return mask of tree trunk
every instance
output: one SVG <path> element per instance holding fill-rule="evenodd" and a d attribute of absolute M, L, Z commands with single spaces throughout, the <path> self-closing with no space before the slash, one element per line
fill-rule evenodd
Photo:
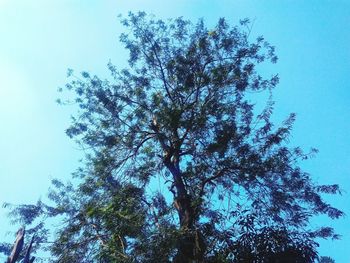
<path fill-rule="evenodd" d="M 175 147 L 166 144 L 164 136 L 160 131 L 159 125 L 156 118 L 153 119 L 150 125 L 151 129 L 157 134 L 159 142 L 163 150 L 163 160 L 164 164 L 173 176 L 174 184 L 176 191 L 174 199 L 174 205 L 177 210 L 179 216 L 181 237 L 179 238 L 177 246 L 177 254 L 172 262 L 177 263 L 199 263 L 203 262 L 206 247 L 203 236 L 197 228 L 196 230 L 195 224 L 197 219 L 192 204 L 192 198 L 188 193 L 185 186 L 179 164 L 180 160 L 179 155 L 180 150 L 179 137 L 175 128 L 174 135 L 175 139 L 171 141 L 177 142 Z"/>
<path fill-rule="evenodd" d="M 21 251 L 22 251 L 24 243 L 24 238 L 25 232 L 24 228 L 22 228 L 18 230 L 15 243 L 14 243 L 12 251 L 10 256 L 8 257 L 7 262 L 8 263 L 15 263 L 17 260 L 19 256 Z"/>
<path fill-rule="evenodd" d="M 201 263 L 204 259 L 204 255 L 206 247 L 203 237 L 200 231 L 195 228 L 195 217 L 192 205 L 191 204 L 191 199 L 189 195 L 175 198 L 174 203 L 179 215 L 181 236 L 178 241 L 178 251 L 176 256 L 174 259 L 174 263 Z"/>
<path fill-rule="evenodd" d="M 21 228 L 17 233 L 16 240 L 13 246 L 13 248 L 11 254 L 8 258 L 6 262 L 7 263 L 13 263 L 18 262 L 19 256 L 23 248 L 24 244 L 25 229 L 23 228 Z M 30 257 L 30 255 L 32 247 L 34 240 L 34 236 L 33 236 L 28 247 L 24 256 L 23 263 L 33 263 L 35 259 L 35 257 Z"/>
<path fill-rule="evenodd" d="M 176 189 L 176 196 L 174 199 L 174 205 L 177 210 L 179 218 L 180 224 L 181 237 L 179 238 L 177 247 L 178 251 L 174 259 L 173 263 L 199 263 L 203 262 L 205 252 L 206 248 L 204 240 L 201 233 L 195 226 L 196 221 L 196 217 L 192 203 L 192 198 L 187 192 L 183 181 L 181 172 L 178 166 L 171 163 L 167 163 L 166 165 L 169 170 L 172 174 L 174 179 L 174 185 Z"/>

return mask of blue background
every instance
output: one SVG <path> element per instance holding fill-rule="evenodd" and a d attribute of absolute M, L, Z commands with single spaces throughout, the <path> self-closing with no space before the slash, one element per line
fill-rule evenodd
<path fill-rule="evenodd" d="M 350 2 L 345 0 L 317 0 L 299 1 L 277 0 L 273 1 L 225 0 L 188 0 L 164 1 L 140 0 L 120 1 L 28 0 L 0 0 L 0 202 L 29 203 L 45 197 L 52 178 L 68 178 L 77 166 L 82 154 L 63 132 L 69 123 L 69 116 L 75 109 L 68 107 L 60 107 L 55 104 L 57 87 L 65 85 L 67 68 L 73 68 L 78 72 L 87 70 L 105 77 L 108 73 L 106 65 L 109 60 L 120 66 L 125 65 L 126 53 L 118 42 L 118 36 L 123 30 L 118 21 L 117 15 L 142 10 L 162 18 L 182 16 L 194 20 L 203 17 L 208 25 L 214 25 L 219 17 L 225 17 L 234 24 L 247 17 L 254 21 L 251 35 L 252 41 L 255 36 L 262 35 L 276 47 L 279 60 L 277 64 L 263 70 L 279 73 L 281 80 L 273 95 L 276 101 L 274 119 L 278 124 L 291 112 L 297 112 L 297 119 L 290 143 L 304 148 L 317 147 L 320 151 L 317 157 L 302 164 L 317 182 L 324 184 L 340 183 L 344 195 L 325 197 L 334 205 L 349 214 L 350 166 L 350 105 L 349 101 L 350 95 Z M 338 263 L 350 262 L 348 250 L 350 240 L 349 217 L 333 221 L 319 216 L 311 224 L 316 227 L 325 224 L 334 226 L 343 239 L 336 241 L 321 241 L 320 255 L 331 256 Z M 12 232 L 16 227 L 9 224 L 5 209 L 0 208 L 0 240 L 13 240 Z"/>

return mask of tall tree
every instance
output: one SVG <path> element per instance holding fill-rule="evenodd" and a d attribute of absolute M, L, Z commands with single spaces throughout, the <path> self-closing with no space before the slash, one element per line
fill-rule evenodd
<path fill-rule="evenodd" d="M 331 228 L 308 229 L 308 221 L 313 216 L 324 214 L 333 219 L 341 216 L 342 212 L 322 200 L 321 193 L 339 193 L 338 185 L 317 185 L 299 166 L 299 161 L 311 157 L 316 151 L 305 153 L 299 148 L 287 147 L 287 141 L 296 115 L 292 114 L 277 128 L 271 121 L 273 106 L 271 96 L 261 113 L 254 109 L 254 94 L 264 92 L 269 96 L 278 82 L 278 75 L 266 78 L 257 72 L 258 65 L 266 61 L 276 63 L 275 49 L 261 37 L 252 42 L 249 38 L 249 20 L 241 21 L 241 26 L 233 27 L 221 18 L 215 27 L 208 29 L 201 19 L 196 25 L 182 18 L 167 21 L 157 20 L 141 12 L 136 14 L 131 13 L 122 22 L 128 31 L 119 38 L 130 53 L 128 69 L 119 70 L 109 63 L 112 79 L 103 80 L 84 71 L 79 78 L 70 72 L 72 79 L 65 87 L 76 95 L 74 101 L 80 108 L 66 134 L 78 141 L 87 153 L 85 165 L 75 173 L 80 178 L 78 186 L 65 185 L 56 180 L 49 196 L 55 205 L 48 206 L 40 202 L 30 220 L 43 216 L 64 216 L 64 225 L 57 229 L 57 238 L 51 248 L 55 262 L 276 262 L 278 257 L 292 258 L 290 262 L 311 262 L 317 258 L 315 237 L 336 237 Z M 21 215 L 21 210 L 28 206 L 18 206 L 16 215 Z"/>

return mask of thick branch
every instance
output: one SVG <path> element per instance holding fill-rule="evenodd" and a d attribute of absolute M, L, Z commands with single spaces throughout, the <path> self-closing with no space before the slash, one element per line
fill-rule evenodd
<path fill-rule="evenodd" d="M 34 240 L 34 236 L 33 236 L 27 249 L 26 252 L 23 262 L 24 263 L 32 263 L 35 259 L 35 257 L 30 257 L 30 255 L 32 247 Z"/>
<path fill-rule="evenodd" d="M 13 246 L 13 249 L 10 256 L 8 257 L 7 262 L 8 263 L 15 263 L 17 260 L 19 256 L 21 251 L 22 251 L 24 243 L 24 238 L 25 232 L 24 228 L 21 228 L 17 233 L 16 240 Z"/>

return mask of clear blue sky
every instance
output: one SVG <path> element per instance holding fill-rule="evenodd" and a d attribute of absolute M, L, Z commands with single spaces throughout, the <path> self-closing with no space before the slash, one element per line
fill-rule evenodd
<path fill-rule="evenodd" d="M 280 74 L 281 81 L 274 94 L 276 102 L 275 119 L 280 122 L 290 112 L 297 112 L 297 119 L 291 143 L 305 148 L 316 147 L 321 151 L 316 158 L 302 165 L 320 183 L 339 183 L 344 191 L 342 196 L 330 197 L 329 201 L 350 215 L 350 78 L 350 0 L 310 0 L 306 1 L 278 0 L 273 1 L 225 0 L 190 0 L 162 1 L 142 0 L 116 1 L 32 0 L 0 0 L 0 188 L 0 203 L 7 202 L 17 203 L 34 202 L 41 197 L 45 197 L 52 178 L 69 178 L 81 156 L 74 143 L 65 136 L 64 129 L 68 126 L 71 109 L 57 106 L 54 101 L 58 95 L 56 89 L 65 84 L 67 67 L 78 71 L 87 70 L 103 76 L 107 74 L 106 64 L 110 60 L 118 65 L 123 65 L 126 57 L 118 42 L 118 35 L 123 31 L 117 20 L 117 14 L 142 10 L 163 18 L 181 16 L 195 20 L 201 16 L 211 25 L 220 17 L 225 17 L 234 24 L 240 19 L 247 17 L 255 20 L 252 35 L 262 35 L 276 46 L 280 61 L 272 70 Z M 333 257 L 337 263 L 350 263 L 349 245 L 350 241 L 349 216 L 337 221 L 315 220 L 312 225 L 330 224 L 343 236 L 342 240 L 321 242 L 320 254 Z M 8 240 L 7 230 L 12 230 L 5 215 L 5 210 L 0 208 L 0 240 Z"/>

